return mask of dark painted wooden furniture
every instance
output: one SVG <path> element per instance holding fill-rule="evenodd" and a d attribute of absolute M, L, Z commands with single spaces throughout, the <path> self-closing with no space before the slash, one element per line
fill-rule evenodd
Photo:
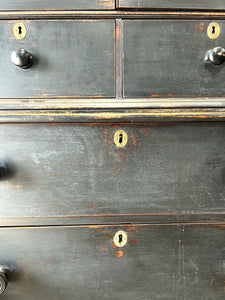
<path fill-rule="evenodd" d="M 0 293 L 2 299 L 15 300 L 107 299 L 139 300 L 200 300 L 224 300 L 225 292 L 225 89 L 225 4 L 221 1 L 108 0 L 22 1 L 0 1 L 0 225 Z"/>

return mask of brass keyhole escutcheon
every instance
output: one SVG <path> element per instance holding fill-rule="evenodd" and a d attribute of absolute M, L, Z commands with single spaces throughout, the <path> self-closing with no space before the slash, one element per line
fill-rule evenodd
<path fill-rule="evenodd" d="M 24 23 L 16 23 L 14 26 L 14 34 L 17 39 L 21 39 L 20 40 L 25 38 L 27 31 L 26 27 Z"/>
<path fill-rule="evenodd" d="M 215 38 L 219 37 L 220 33 L 220 27 L 218 23 L 214 22 L 213 22 L 209 24 L 207 31 L 208 37 L 211 39 L 217 39 Z"/>
<path fill-rule="evenodd" d="M 128 138 L 127 133 L 123 130 L 118 130 L 115 134 L 114 139 L 114 143 L 115 141 L 116 146 L 121 148 L 125 147 L 128 141 Z"/>
<path fill-rule="evenodd" d="M 116 232 L 113 239 L 114 243 L 117 247 L 124 247 L 127 243 L 128 237 L 126 232 L 121 230 L 121 231 Z"/>

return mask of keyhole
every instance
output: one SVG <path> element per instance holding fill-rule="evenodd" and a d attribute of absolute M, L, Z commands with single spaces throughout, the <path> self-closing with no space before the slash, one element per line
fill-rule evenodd
<path fill-rule="evenodd" d="M 128 137 L 126 132 L 123 130 L 119 130 L 115 133 L 114 137 L 114 141 L 117 147 L 121 148 L 125 147 L 128 141 Z"/>
<path fill-rule="evenodd" d="M 123 238 L 122 234 L 119 234 L 119 243 L 121 244 L 123 240 Z"/>
<path fill-rule="evenodd" d="M 124 134 L 120 133 L 119 138 L 119 143 L 122 144 L 123 142 L 123 135 Z"/>
<path fill-rule="evenodd" d="M 27 31 L 26 27 L 24 23 L 16 23 L 14 26 L 14 35 L 17 39 L 21 39 L 20 40 L 25 38 Z"/>
<path fill-rule="evenodd" d="M 122 230 L 121 230 L 116 233 L 115 234 L 113 240 L 115 245 L 120 248 L 124 247 L 127 243 L 128 237 L 126 232 Z"/>
<path fill-rule="evenodd" d="M 218 23 L 214 22 L 213 22 L 209 24 L 207 30 L 207 34 L 210 39 L 216 39 L 220 34 L 220 27 Z"/>

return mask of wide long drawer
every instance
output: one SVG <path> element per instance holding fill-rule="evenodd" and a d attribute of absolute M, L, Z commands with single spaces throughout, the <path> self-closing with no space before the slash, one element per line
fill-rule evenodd
<path fill-rule="evenodd" d="M 120 216 L 163 215 L 185 213 L 211 214 L 218 213 L 224 213 L 225 193 L 224 173 L 225 169 L 225 126 L 223 122 L 199 123 L 194 123 L 154 124 L 132 125 L 84 125 L 42 124 L 0 125 L 0 158 L 2 170 L 2 179 L 0 183 L 0 219 L 2 223 L 5 218 L 71 216 L 79 218 L 86 217 L 94 218 L 102 216 L 102 223 L 107 216 Z M 121 148 L 115 145 L 115 136 L 117 144 L 121 141 Z M 8 220 L 6 225 L 13 224 L 13 220 Z M 128 140 L 126 146 L 126 133 Z"/>
<path fill-rule="evenodd" d="M 40 1 L 34 0 L 1 0 L 0 5 L 0 10 L 56 10 L 62 10 L 60 9 L 67 10 L 93 10 L 97 9 L 102 10 L 114 9 L 115 7 L 115 0 L 65 0 L 61 1 L 57 0 L 38 0 Z"/>
<path fill-rule="evenodd" d="M 115 20 L 76 20 L 70 21 L 26 21 L 22 22 L 14 21 L 4 21 L 0 22 L 0 43 L 1 51 L 0 62 L 1 66 L 0 75 L 0 98 L 19 98 L 24 97 L 28 98 L 55 97 L 59 96 L 70 97 L 112 97 L 115 95 L 114 72 L 114 39 Z M 17 66 L 25 64 L 24 52 L 14 53 L 20 49 L 24 49 L 33 56 L 33 64 L 30 68 L 24 69 Z"/>
<path fill-rule="evenodd" d="M 117 0 L 119 1 L 118 6 L 120 8 L 129 8 L 150 9 L 154 8 L 163 9 L 189 9 L 210 10 L 223 10 L 225 7 L 224 1 L 222 0 L 217 0 L 213 1 L 207 0 L 196 0 L 198 1 L 190 0 L 182 0 L 184 1 L 176 0 L 170 0 L 172 1 L 164 0 Z"/>
<path fill-rule="evenodd" d="M 224 295 L 225 265 L 224 226 L 207 226 L 175 225 L 161 226 L 131 225 L 129 226 L 111 226 L 28 228 L 10 228 L 0 229 L 0 266 L 10 271 L 10 280 L 5 294 L 1 295 L 1 299 L 16 300 L 63 299 L 68 300 L 75 299 L 88 300 L 108 299 L 112 300 L 121 299 L 125 300 L 134 299 L 144 300 L 149 299 L 163 299 L 222 300 Z M 127 233 L 127 244 L 123 247 L 116 247 L 113 241 L 114 234 L 119 230 Z"/>
<path fill-rule="evenodd" d="M 183 20 L 127 20 L 123 22 L 124 50 L 124 95 L 126 98 L 133 97 L 166 97 L 213 97 L 225 95 L 225 87 L 224 83 L 225 75 L 225 64 L 215 64 L 211 61 L 206 61 L 208 51 L 218 51 L 218 46 L 225 47 L 224 40 L 225 22 L 220 20 L 215 22 L 206 20 L 197 21 Z M 222 50 L 218 52 L 218 56 L 223 57 Z"/>

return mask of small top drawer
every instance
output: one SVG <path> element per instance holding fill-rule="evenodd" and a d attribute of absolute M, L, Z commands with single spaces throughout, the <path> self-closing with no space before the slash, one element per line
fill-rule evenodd
<path fill-rule="evenodd" d="M 223 0 L 217 0 L 213 1 L 205 0 L 200 0 L 196 1 L 192 0 L 184 0 L 186 1 L 174 0 L 170 1 L 166 0 L 119 0 L 119 8 L 130 8 L 149 9 L 153 8 L 162 9 L 197 9 L 202 10 L 221 9 L 221 10 L 225 8 L 225 4 Z"/>
<path fill-rule="evenodd" d="M 0 85 L 0 98 L 17 98 L 64 97 L 113 97 L 115 93 L 114 84 L 114 34 L 115 24 L 114 20 L 83 20 L 61 21 L 57 20 L 55 21 L 22 21 L 24 22 L 12 21 L 8 22 L 4 21 L 0 22 L 0 40 L 1 54 L 0 59 L 1 69 L 0 74 L 1 78 Z M 26 55 L 23 53 L 28 53 L 32 55 L 33 66 L 26 64 Z"/>
<path fill-rule="evenodd" d="M 105 10 L 114 9 L 115 7 L 115 1 L 113 0 L 65 0 L 61 1 L 57 0 L 42 0 L 36 1 L 38 0 L 2 0 L 4 1 L 0 1 L 0 10 L 42 10 L 46 9 L 47 10 L 64 10 L 68 9 L 75 10 Z"/>
<path fill-rule="evenodd" d="M 148 98 L 187 97 L 223 97 L 225 94 L 225 88 L 224 84 L 225 74 L 224 51 L 225 45 L 224 40 L 225 22 L 221 20 L 125 20 L 123 25 L 124 41 L 124 98 L 133 98 L 144 97 Z"/>

